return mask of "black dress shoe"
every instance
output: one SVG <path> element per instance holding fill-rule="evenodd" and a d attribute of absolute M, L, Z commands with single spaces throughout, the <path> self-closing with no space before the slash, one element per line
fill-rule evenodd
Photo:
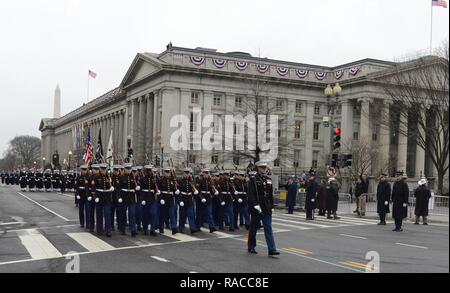
<path fill-rule="evenodd" d="M 229 231 L 230 232 L 234 232 L 235 230 L 230 228 Z"/>
<path fill-rule="evenodd" d="M 136 232 L 132 232 L 131 235 L 131 237 L 135 238 L 137 234 Z"/>
<path fill-rule="evenodd" d="M 215 228 L 211 228 L 210 231 L 210 233 L 213 233 L 217 231 Z"/>
<path fill-rule="evenodd" d="M 112 237 L 110 233 L 108 233 L 107 232 L 106 237 L 111 238 Z"/>
<path fill-rule="evenodd" d="M 176 229 L 172 229 L 172 235 L 174 235 L 178 233 L 178 230 Z"/>
<path fill-rule="evenodd" d="M 164 234 L 164 230 L 159 230 L 160 235 L 161 234 Z"/>
<path fill-rule="evenodd" d="M 253 254 L 258 254 L 258 252 L 254 249 L 250 249 L 249 248 L 248 253 Z"/>
<path fill-rule="evenodd" d="M 427 226 L 428 224 L 429 223 L 424 223 L 422 224 Z"/>
<path fill-rule="evenodd" d="M 271 256 L 275 256 L 280 255 L 280 252 L 279 252 L 275 250 L 273 251 L 269 251 L 268 255 Z"/>
<path fill-rule="evenodd" d="M 150 236 L 154 236 L 153 237 L 157 236 L 156 232 L 155 231 L 151 231 L 150 234 Z"/>
<path fill-rule="evenodd" d="M 400 230 L 396 228 L 391 231 L 396 232 Z"/>

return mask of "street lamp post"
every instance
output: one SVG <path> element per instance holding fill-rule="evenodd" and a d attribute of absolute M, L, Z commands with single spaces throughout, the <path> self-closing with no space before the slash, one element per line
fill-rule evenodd
<path fill-rule="evenodd" d="M 71 164 L 72 156 L 73 155 L 72 151 L 69 151 L 68 156 L 69 154 L 68 166 L 68 170 L 72 169 L 71 168 Z"/>
<path fill-rule="evenodd" d="M 161 152 L 161 168 L 164 168 L 164 146 L 165 148 L 164 144 L 160 144 Z"/>
<path fill-rule="evenodd" d="M 339 103 L 339 98 L 342 92 L 342 87 L 337 82 L 334 87 L 330 87 L 332 86 L 328 84 L 324 91 L 324 95 L 326 96 L 327 100 L 327 115 L 329 119 L 330 135 L 329 133 L 330 140 L 329 149 L 330 147 L 328 160 L 330 163 L 333 150 L 333 141 L 332 139 L 333 135 L 333 131 L 336 125 L 334 124 L 335 112 L 336 109 Z M 331 98 L 334 97 L 334 99 Z"/>
<path fill-rule="evenodd" d="M 44 157 L 42 158 L 43 162 L 43 169 L 44 171 L 46 164 L 45 166 L 46 158 Z"/>

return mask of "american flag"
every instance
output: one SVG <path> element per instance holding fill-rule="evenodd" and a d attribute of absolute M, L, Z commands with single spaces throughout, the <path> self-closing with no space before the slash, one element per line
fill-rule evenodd
<path fill-rule="evenodd" d="M 90 127 L 88 130 L 86 145 L 85 149 L 85 153 L 83 157 L 85 164 L 89 165 L 90 164 L 92 163 L 93 159 L 93 147 L 91 139 L 90 131 Z"/>
<path fill-rule="evenodd" d="M 432 6 L 441 6 L 439 7 L 447 8 L 447 2 L 444 0 L 432 0 Z"/>
<path fill-rule="evenodd" d="M 95 79 L 97 75 L 96 73 L 90 70 L 89 71 L 89 76 Z"/>

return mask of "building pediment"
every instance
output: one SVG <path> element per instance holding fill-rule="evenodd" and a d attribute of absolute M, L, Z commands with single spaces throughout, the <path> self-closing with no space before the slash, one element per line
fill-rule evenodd
<path fill-rule="evenodd" d="M 138 82 L 154 74 L 162 69 L 163 62 L 155 57 L 148 53 L 138 53 L 133 62 L 125 76 L 121 84 L 121 88 L 125 88 Z"/>
<path fill-rule="evenodd" d="M 39 128 L 39 132 L 40 130 L 41 132 L 48 128 L 52 126 L 52 124 L 57 120 L 55 119 L 48 118 L 45 118 L 41 119 L 41 120 Z"/>

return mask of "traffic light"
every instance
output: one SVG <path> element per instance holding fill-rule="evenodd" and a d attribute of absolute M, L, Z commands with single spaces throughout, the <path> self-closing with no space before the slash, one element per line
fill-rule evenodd
<path fill-rule="evenodd" d="M 341 128 L 335 128 L 334 133 L 334 139 L 333 146 L 333 150 L 339 149 L 341 146 Z"/>
<path fill-rule="evenodd" d="M 134 149 L 130 148 L 128 150 L 128 156 L 129 158 L 133 157 L 133 150 Z"/>
<path fill-rule="evenodd" d="M 339 159 L 338 154 L 332 154 L 331 162 L 331 166 L 335 168 L 339 165 L 338 163 Z"/>
<path fill-rule="evenodd" d="M 352 156 L 353 155 L 349 154 L 347 155 L 346 156 L 346 162 L 345 166 L 347 167 L 351 167 L 352 165 Z"/>

